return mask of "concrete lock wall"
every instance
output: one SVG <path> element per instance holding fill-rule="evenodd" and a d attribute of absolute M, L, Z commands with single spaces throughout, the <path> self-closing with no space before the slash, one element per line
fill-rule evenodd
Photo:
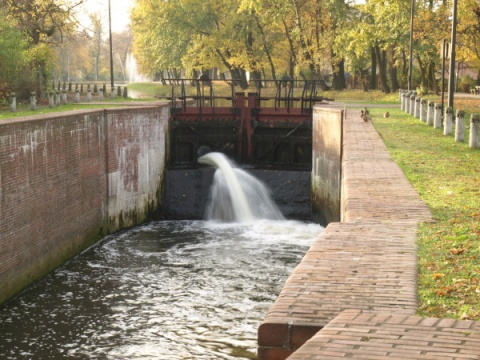
<path fill-rule="evenodd" d="M 104 235 L 143 222 L 160 210 L 161 201 L 160 197 L 165 161 L 165 137 L 168 121 L 168 107 L 154 107 L 81 111 L 34 116 L 1 121 L 0 127 L 0 303 L 4 301 L 90 245 Z"/>
<path fill-rule="evenodd" d="M 313 112 L 312 137 L 312 165 L 311 188 L 312 214 L 312 219 L 324 226 L 331 222 L 340 221 L 342 174 L 342 149 L 343 143 L 342 131 L 344 111 L 337 109 L 328 109 L 316 107 Z"/>

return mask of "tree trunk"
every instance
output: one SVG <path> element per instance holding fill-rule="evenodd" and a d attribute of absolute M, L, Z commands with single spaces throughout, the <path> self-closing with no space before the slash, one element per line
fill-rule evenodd
<path fill-rule="evenodd" d="M 276 80 L 276 70 L 270 50 L 264 32 L 264 30 L 256 13 L 255 12 L 255 17 L 256 23 L 261 35 L 263 47 L 268 60 L 269 65 L 273 80 Z"/>
<path fill-rule="evenodd" d="M 342 90 L 346 88 L 345 73 L 345 61 L 346 60 L 342 59 L 335 64 L 334 63 L 333 71 L 333 75 L 332 86 L 334 90 Z M 333 55 L 332 58 L 334 58 Z"/>
<path fill-rule="evenodd" d="M 377 88 L 377 60 L 376 56 L 375 47 L 372 46 L 371 49 L 371 66 L 370 85 L 370 89 L 372 90 L 376 90 Z"/>
<path fill-rule="evenodd" d="M 393 46 L 390 50 L 389 65 L 389 78 L 392 92 L 397 92 L 400 87 L 398 79 L 398 70 L 395 64 L 394 53 Z"/>
<path fill-rule="evenodd" d="M 399 82 L 398 79 L 398 70 L 394 64 L 390 63 L 389 66 L 389 76 L 391 87 L 391 91 L 394 92 L 398 91 L 400 88 Z"/>
<path fill-rule="evenodd" d="M 436 94 L 438 94 L 439 93 L 438 88 L 438 86 L 435 75 L 436 73 L 436 63 L 432 61 L 432 62 L 429 63 L 428 70 L 429 88 L 431 90 Z"/>
<path fill-rule="evenodd" d="M 390 93 L 390 89 L 388 85 L 387 76 L 387 59 L 386 52 L 385 50 L 381 50 L 379 46 L 375 46 L 375 51 L 377 59 L 379 71 L 381 88 L 384 93 Z"/>

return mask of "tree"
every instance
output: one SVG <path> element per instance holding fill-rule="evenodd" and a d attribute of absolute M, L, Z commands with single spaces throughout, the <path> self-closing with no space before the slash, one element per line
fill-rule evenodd
<path fill-rule="evenodd" d="M 0 9 L 0 49 L 3 49 L 0 53 L 0 101 L 4 100 L 12 90 L 17 89 L 24 82 L 29 82 L 29 77 L 24 76 L 28 61 L 28 55 L 26 51 L 26 44 L 20 31 L 18 30 L 14 21 L 8 18 L 2 9 Z"/>
<path fill-rule="evenodd" d="M 30 50 L 32 66 L 35 70 L 37 89 L 40 95 L 44 97 L 46 93 L 46 86 L 52 59 L 52 51 L 51 44 L 61 42 L 66 35 L 74 31 L 77 22 L 75 18 L 75 9 L 82 4 L 84 0 L 0 0 L 0 4 L 7 12 L 10 18 L 15 20 L 17 25 L 24 35 Z"/>

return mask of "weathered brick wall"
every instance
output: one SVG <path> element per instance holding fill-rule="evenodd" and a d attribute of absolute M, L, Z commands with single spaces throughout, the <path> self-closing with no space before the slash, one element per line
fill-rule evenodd
<path fill-rule="evenodd" d="M 161 112 L 156 109 L 139 112 L 138 109 L 107 111 L 108 127 L 107 159 L 108 177 L 108 228 L 110 232 L 120 228 L 129 227 L 142 222 L 151 214 L 159 211 L 160 205 L 161 189 L 165 164 L 165 146 L 166 129 L 168 118 L 168 110 L 165 106 Z"/>
<path fill-rule="evenodd" d="M 160 207 L 159 195 L 163 176 L 165 136 L 168 109 L 156 107 L 115 110 L 97 110 L 63 113 L 1 121 L 0 126 L 0 303 L 79 252 L 107 233 L 141 222 Z"/>

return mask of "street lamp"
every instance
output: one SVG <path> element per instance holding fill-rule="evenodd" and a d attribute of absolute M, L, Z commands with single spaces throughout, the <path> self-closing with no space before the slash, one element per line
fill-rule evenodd
<path fill-rule="evenodd" d="M 413 61 L 413 36 L 414 22 L 414 18 L 415 0 L 411 0 L 411 4 L 410 25 L 410 38 L 409 59 L 409 66 L 408 85 L 408 89 L 410 92 L 412 85 L 412 81 Z"/>
<path fill-rule="evenodd" d="M 111 84 L 111 88 L 113 92 L 114 84 L 114 80 L 113 61 L 113 55 L 112 36 L 111 17 L 111 9 L 110 0 L 108 0 L 108 6 L 109 26 L 109 34 L 110 54 L 110 70 Z"/>
<path fill-rule="evenodd" d="M 454 97 L 455 85 L 455 56 L 456 36 L 457 14 L 457 0 L 454 0 L 453 3 L 452 26 L 451 37 L 451 45 L 449 73 L 449 83 L 448 102 L 448 106 L 453 108 Z"/>

